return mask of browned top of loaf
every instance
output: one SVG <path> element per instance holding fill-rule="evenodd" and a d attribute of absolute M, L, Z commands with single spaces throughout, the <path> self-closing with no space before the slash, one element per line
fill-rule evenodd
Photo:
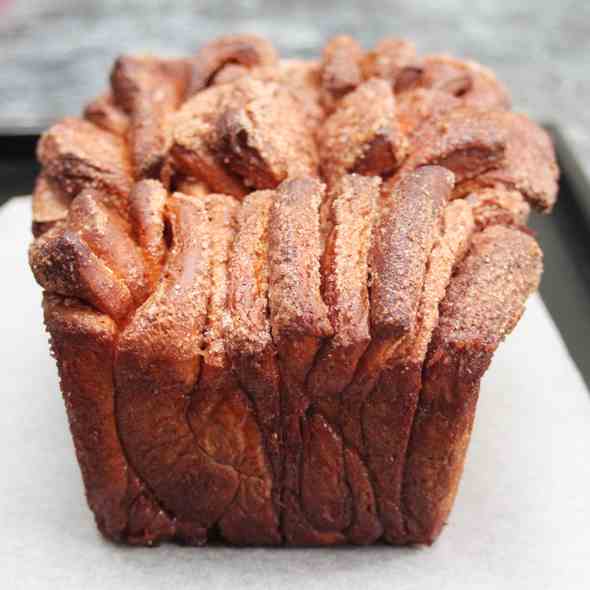
<path fill-rule="evenodd" d="M 42 168 L 33 197 L 33 242 L 29 257 L 35 277 L 48 294 L 69 298 L 109 316 L 122 328 L 129 325 L 140 308 L 156 298 L 168 311 L 157 325 L 187 320 L 185 311 L 170 310 L 180 287 L 189 300 L 198 295 L 184 283 L 195 269 L 179 266 L 203 263 L 199 278 L 209 285 L 197 304 L 206 333 L 202 345 L 219 356 L 223 348 L 267 354 L 281 337 L 313 337 L 328 370 L 334 372 L 333 360 L 353 347 L 356 360 L 373 336 L 393 340 L 412 334 L 420 357 L 438 318 L 426 302 L 430 289 L 439 298 L 448 283 L 443 277 L 460 257 L 449 250 L 454 243 L 467 250 L 474 221 L 473 252 L 481 247 L 481 237 L 491 231 L 511 242 L 525 239 L 517 229 L 502 233 L 504 227 L 522 228 L 532 207 L 548 212 L 556 200 L 558 171 L 548 135 L 524 115 L 511 113 L 507 90 L 486 67 L 448 55 L 420 55 L 410 41 L 387 37 L 368 49 L 349 36 L 333 37 L 314 61 L 281 59 L 268 39 L 239 33 L 212 40 L 190 56 L 170 59 L 153 56 L 120 56 L 113 65 L 109 87 L 87 105 L 81 118 L 67 117 L 44 132 L 37 149 Z M 450 219 L 464 220 L 454 234 L 444 225 Z M 429 266 L 434 251 L 445 264 Z M 478 282 L 479 273 L 468 273 L 469 284 Z M 463 200 L 450 209 L 450 199 Z M 462 314 L 471 314 L 468 301 Z"/>

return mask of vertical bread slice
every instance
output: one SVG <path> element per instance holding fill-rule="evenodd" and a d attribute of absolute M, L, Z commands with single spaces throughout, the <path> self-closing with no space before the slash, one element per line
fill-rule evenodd
<path fill-rule="evenodd" d="M 474 227 L 472 208 L 465 201 L 454 201 L 445 208 L 439 226 L 435 228 L 435 241 L 428 260 L 415 326 L 412 332 L 395 352 L 380 376 L 376 386 L 367 399 L 361 419 L 366 442 L 367 462 L 373 476 L 385 537 L 389 542 L 400 543 L 405 542 L 405 532 L 401 509 L 401 495 L 406 452 L 422 381 L 422 367 L 432 333 L 438 321 L 439 305 L 444 296 L 454 268 L 463 258 L 469 246 Z"/>
<path fill-rule="evenodd" d="M 132 543 L 151 544 L 174 536 L 175 528 L 173 521 L 163 512 L 147 489 L 139 483 L 127 461 L 118 436 L 115 414 L 115 401 L 113 377 L 113 362 L 118 333 L 117 326 L 111 318 L 75 300 L 45 293 L 43 304 L 46 327 L 51 336 L 51 347 L 57 362 L 63 394 L 73 439 L 86 491 L 88 503 L 94 513 L 99 530 L 107 537 Z"/>
<path fill-rule="evenodd" d="M 538 286 L 542 269 L 542 254 L 537 244 L 531 236 L 516 229 L 496 225 L 488 228 L 473 238 L 471 250 L 454 275 L 440 309 L 440 319 L 432 338 L 425 364 L 423 382 L 407 454 L 402 496 L 402 511 L 406 520 L 408 540 L 412 542 L 431 543 L 440 532 L 454 501 L 472 428 L 481 377 L 489 366 L 493 353 L 504 337 L 513 329 L 523 312 L 526 299 Z"/>
<path fill-rule="evenodd" d="M 319 207 L 325 188 L 316 178 L 304 177 L 285 181 L 277 190 L 270 211 L 269 234 L 269 250 L 270 284 L 269 295 L 272 335 L 278 351 L 281 382 L 283 439 L 284 448 L 283 493 L 283 531 L 288 542 L 302 544 L 318 544 L 342 542 L 344 538 L 340 531 L 321 530 L 320 513 L 324 513 L 330 501 L 342 505 L 342 488 L 337 482 L 316 502 L 302 506 L 302 485 L 309 485 L 309 480 L 302 482 L 301 474 L 302 463 L 313 461 L 337 461 L 342 455 L 337 438 L 334 442 L 331 431 L 321 427 L 321 420 L 308 424 L 310 418 L 306 413 L 309 406 L 305 385 L 307 376 L 323 338 L 331 336 L 333 332 L 328 316 L 328 310 L 321 296 L 320 259 L 321 252 L 319 218 Z M 327 450 L 323 457 L 315 454 L 317 446 L 311 441 L 324 436 L 331 438 L 335 444 L 319 444 Z M 304 437 L 307 442 L 303 450 Z"/>
<path fill-rule="evenodd" d="M 236 493 L 239 485 L 238 475 L 232 467 L 216 463 L 197 444 L 187 419 L 187 412 L 192 392 L 199 374 L 210 287 L 210 240 L 208 216 L 203 202 L 176 193 L 167 200 L 167 214 L 171 228 L 172 244 L 161 278 L 155 291 L 135 313 L 119 338 L 116 356 L 115 373 L 117 392 L 117 421 L 120 435 L 131 463 L 166 508 L 174 514 L 178 521 L 194 524 L 191 542 L 200 543 L 206 539 L 206 529 L 220 517 Z M 216 489 L 212 496 L 208 489 Z"/>
<path fill-rule="evenodd" d="M 323 346 L 308 379 L 308 390 L 312 400 L 339 395 L 352 379 L 359 359 L 364 352 L 370 340 L 369 311 L 369 256 L 381 182 L 379 178 L 352 174 L 341 177 L 332 194 L 331 220 L 332 227 L 325 249 L 322 263 L 323 285 L 323 298 L 328 307 L 328 316 L 335 333 Z"/>
<path fill-rule="evenodd" d="M 359 363 L 353 380 L 343 393 L 342 424 L 344 434 L 349 445 L 358 450 L 363 448 L 361 425 L 361 411 L 365 400 L 376 384 L 379 375 L 396 349 L 414 330 L 429 258 L 443 211 L 449 199 L 453 186 L 453 174 L 441 167 L 422 167 L 402 180 L 394 190 L 386 184 L 382 197 L 380 217 L 370 255 L 371 282 L 370 303 L 371 342 Z"/>
<path fill-rule="evenodd" d="M 238 227 L 229 261 L 227 312 L 225 320 L 225 337 L 227 353 L 233 370 L 240 384 L 253 401 L 274 475 L 274 494 L 279 493 L 282 464 L 281 456 L 279 371 L 276 350 L 272 340 L 268 296 L 269 285 L 268 244 L 268 224 L 274 191 L 256 191 L 245 198 L 238 214 Z"/>
<path fill-rule="evenodd" d="M 146 278 L 150 291 L 154 289 L 158 281 L 167 252 L 167 248 L 165 240 L 165 223 L 164 214 L 166 201 L 169 194 L 159 181 L 146 179 L 135 183 L 129 197 L 129 214 L 131 225 L 135 240 L 142 250 L 146 268 Z"/>
<path fill-rule="evenodd" d="M 278 507 L 272 495 L 273 483 L 272 472 L 253 405 L 238 383 L 231 369 L 226 350 L 224 323 L 228 291 L 228 262 L 237 227 L 237 214 L 239 203 L 231 196 L 213 194 L 203 198 L 209 221 L 210 249 L 210 275 L 211 289 L 208 302 L 207 323 L 204 334 L 202 367 L 198 383 L 192 395 L 188 418 L 197 444 L 214 462 L 232 467 L 239 476 L 239 488 L 218 523 L 222 535 L 231 542 L 254 544 L 275 544 L 281 541 L 278 526 Z"/>

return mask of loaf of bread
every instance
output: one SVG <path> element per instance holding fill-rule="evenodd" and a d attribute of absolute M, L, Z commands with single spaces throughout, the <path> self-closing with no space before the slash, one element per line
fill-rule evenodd
<path fill-rule="evenodd" d="M 167 539 L 200 546 L 209 539 L 247 545 L 407 544 L 432 542 L 442 530 L 455 498 L 472 429 L 480 382 L 500 341 L 514 328 L 541 276 L 542 254 L 526 225 L 530 207 L 549 212 L 556 199 L 558 170 L 549 136 L 524 115 L 511 113 L 508 92 L 486 67 L 444 55 L 418 56 L 410 42 L 385 38 L 368 52 L 346 35 L 329 40 L 319 61 L 281 60 L 270 43 L 253 35 L 232 35 L 213 40 L 190 58 L 120 57 L 113 66 L 109 91 L 89 104 L 82 118 L 64 118 L 43 134 L 37 149 L 42 169 L 33 196 L 32 272 L 44 291 L 43 307 L 87 498 L 101 533 L 115 541 L 151 545 Z"/>

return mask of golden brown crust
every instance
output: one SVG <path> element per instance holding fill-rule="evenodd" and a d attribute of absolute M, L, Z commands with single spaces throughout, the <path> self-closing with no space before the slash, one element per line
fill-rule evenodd
<path fill-rule="evenodd" d="M 273 82 L 265 82 L 249 78 L 242 78 L 234 84 L 232 96 L 220 113 L 216 126 L 218 158 L 235 173 L 243 179 L 246 185 L 260 189 L 274 188 L 288 177 L 315 174 L 317 167 L 317 154 L 311 131 L 307 129 L 302 115 L 292 95 L 280 85 Z"/>
<path fill-rule="evenodd" d="M 129 119 L 125 112 L 114 104 L 112 94 L 109 93 L 98 97 L 86 105 L 84 109 L 84 118 L 104 130 L 120 136 L 125 136 L 129 127 Z"/>
<path fill-rule="evenodd" d="M 546 131 L 521 114 L 505 112 L 497 115 L 497 125 L 505 129 L 507 136 L 505 158 L 501 164 L 459 187 L 458 194 L 465 194 L 479 187 L 504 187 L 518 191 L 536 208 L 546 212 L 551 210 L 557 198 L 559 172 L 552 143 Z"/>
<path fill-rule="evenodd" d="M 97 188 L 121 197 L 126 197 L 130 190 L 132 181 L 131 170 L 126 146 L 122 139 L 97 127 L 91 123 L 80 119 L 66 118 L 53 126 L 41 136 L 37 150 L 37 155 L 47 175 L 54 180 L 55 184 L 67 194 L 73 197 L 84 188 Z"/>
<path fill-rule="evenodd" d="M 341 98 L 356 88 L 362 81 L 361 60 L 363 56 L 363 52 L 359 43 L 351 37 L 346 35 L 339 35 L 331 39 L 324 47 L 321 64 L 321 98 L 324 108 L 329 111 L 333 111 Z"/>
<path fill-rule="evenodd" d="M 525 200 L 521 193 L 517 191 L 508 190 L 500 186 L 493 188 L 484 188 L 478 189 L 471 193 L 466 197 L 466 201 L 471 207 L 473 211 L 474 219 L 478 229 L 482 230 L 491 225 L 507 225 L 526 226 L 530 212 L 530 206 Z"/>
<path fill-rule="evenodd" d="M 97 309 L 119 321 L 124 319 L 132 307 L 133 299 L 127 285 L 111 271 L 101 259 L 97 257 L 79 235 L 61 222 L 37 239 L 31 246 L 29 252 L 29 262 L 36 280 L 48 292 L 76 298 L 89 303 Z"/>
<path fill-rule="evenodd" d="M 38 237 L 50 229 L 58 222 L 64 220 L 67 216 L 71 198 L 57 187 L 51 180 L 41 173 L 35 183 L 32 198 L 32 230 L 34 237 Z"/>
<path fill-rule="evenodd" d="M 234 371 L 242 387 L 253 400 L 273 471 L 276 487 L 280 484 L 279 478 L 281 467 L 279 373 L 275 348 L 272 341 L 269 313 L 268 292 L 268 225 L 271 205 L 274 193 L 270 191 L 258 191 L 249 195 L 243 202 L 238 217 L 238 229 L 229 263 L 229 276 L 226 325 L 225 334 L 227 350 Z"/>
<path fill-rule="evenodd" d="M 402 498 L 408 538 L 412 542 L 432 542 L 442 527 L 454 500 L 472 427 L 480 380 L 501 340 L 512 330 L 523 312 L 526 299 L 538 286 L 542 266 L 541 253 L 534 239 L 519 230 L 493 225 L 474 237 L 470 253 L 454 275 L 446 296 L 440 307 L 440 321 L 434 333 L 425 365 L 424 383 L 409 445 Z"/>
<path fill-rule="evenodd" d="M 407 146 L 396 119 L 395 100 L 390 86 L 385 80 L 371 79 L 360 86 L 341 100 L 336 111 L 328 118 L 318 132 L 319 146 L 323 172 L 329 182 L 335 181 L 339 176 L 351 172 L 356 172 L 366 175 L 387 175 L 394 171 L 405 156 Z"/>
<path fill-rule="evenodd" d="M 187 73 L 180 62 L 169 62 L 149 57 L 123 56 L 116 60 L 111 76 L 111 82 L 114 99 L 130 116 L 129 138 L 131 145 L 131 152 L 136 178 L 159 178 L 170 144 L 169 120 L 172 114 L 180 105 L 186 91 Z"/>
<path fill-rule="evenodd" d="M 142 251 L 146 267 L 146 276 L 150 291 L 154 288 L 159 277 L 167 251 L 165 240 L 165 224 L 164 213 L 168 193 L 159 181 L 146 179 L 136 183 L 131 191 L 129 199 L 129 215 L 135 239 Z"/>
<path fill-rule="evenodd" d="M 328 316 L 335 335 L 322 347 L 308 380 L 308 389 L 312 399 L 339 394 L 352 379 L 357 363 L 370 341 L 368 280 L 369 272 L 368 259 L 381 179 L 352 175 L 341 177 L 332 194 L 332 217 L 333 227 L 325 248 L 323 262 L 323 298 L 328 307 Z"/>
<path fill-rule="evenodd" d="M 465 201 L 454 201 L 445 208 L 439 227 L 435 228 L 436 239 L 429 257 L 414 330 L 397 350 L 378 380 L 377 385 L 368 398 L 362 416 L 363 430 L 366 434 L 367 464 L 372 474 L 386 541 L 394 543 L 405 543 L 406 537 L 401 507 L 401 496 L 406 452 L 421 385 L 422 367 L 428 345 L 439 317 L 439 305 L 444 296 L 454 268 L 463 258 L 468 248 L 475 227 L 471 208 Z"/>
<path fill-rule="evenodd" d="M 176 167 L 184 174 L 203 181 L 215 191 L 224 194 L 228 194 L 239 197 L 244 196 L 246 192 L 239 178 L 224 167 L 217 159 L 216 153 L 213 147 L 216 141 L 216 125 L 218 116 L 231 96 L 232 85 L 221 85 L 206 89 L 188 100 L 176 114 L 173 123 L 171 152 Z"/>
<path fill-rule="evenodd" d="M 221 515 L 235 493 L 239 483 L 236 475 L 229 467 L 215 465 L 194 443 L 193 435 L 186 417 L 190 395 L 199 375 L 203 336 L 207 315 L 207 302 L 210 289 L 209 269 L 210 247 L 207 213 L 202 202 L 175 193 L 168 201 L 167 210 L 172 232 L 172 247 L 159 283 L 153 294 L 137 311 L 120 336 L 116 354 L 115 375 L 117 390 L 117 416 L 120 435 L 132 464 L 163 504 L 181 520 L 198 523 L 201 528 L 197 541 L 205 541 L 207 526 Z M 191 485 L 192 481 L 217 481 L 217 494 L 206 502 L 199 486 Z"/>
<path fill-rule="evenodd" d="M 52 349 L 58 364 L 62 390 L 78 458 L 87 492 L 88 504 L 95 514 L 98 527 L 107 537 L 132 543 L 150 544 L 174 537 L 174 524 L 157 504 L 150 493 L 138 483 L 125 458 L 118 435 L 114 413 L 113 355 L 117 337 L 117 327 L 109 317 L 71 299 L 65 299 L 60 296 L 45 294 L 43 304 L 46 327 L 51 336 Z"/>
<path fill-rule="evenodd" d="M 436 165 L 445 167 L 453 172 L 458 183 L 500 166 L 504 161 L 508 136 L 507 130 L 502 123 L 504 115 L 502 111 L 483 111 L 466 107 L 453 109 L 439 117 L 427 121 L 413 136 L 410 147 L 410 154 L 397 174 L 402 176 L 423 165 Z"/>
<path fill-rule="evenodd" d="M 342 394 L 343 403 L 341 416 L 343 432 L 348 443 L 353 449 L 359 450 L 363 448 L 363 438 L 361 428 L 361 412 L 366 399 L 373 389 L 381 372 L 397 349 L 414 330 L 429 258 L 444 209 L 453 188 L 453 175 L 441 167 L 423 167 L 403 180 L 393 193 L 384 188 L 381 210 L 370 255 L 371 284 L 370 301 L 371 342 L 358 364 L 354 379 Z"/>
<path fill-rule="evenodd" d="M 278 54 L 270 42 L 265 39 L 255 35 L 243 34 L 221 36 L 203 46 L 191 61 L 192 68 L 191 73 L 190 94 L 194 94 L 206 87 L 217 73 L 229 66 L 242 66 L 245 70 L 257 66 L 274 66 L 278 60 Z"/>

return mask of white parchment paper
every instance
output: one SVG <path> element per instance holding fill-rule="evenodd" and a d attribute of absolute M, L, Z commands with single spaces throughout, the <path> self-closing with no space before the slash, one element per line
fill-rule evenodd
<path fill-rule="evenodd" d="M 534 297 L 517 329 L 498 352 L 483 385 L 471 447 L 455 509 L 439 541 L 431 548 L 401 548 L 278 549 L 188 548 L 166 545 L 156 549 L 119 547 L 104 541 L 98 533 L 86 504 L 58 386 L 56 371 L 42 326 L 39 288 L 35 285 L 27 265 L 26 247 L 29 241 L 29 200 L 16 199 L 0 209 L 0 302 L 1 326 L 0 349 L 2 406 L 0 412 L 0 589 L 91 589 L 278 588 L 310 589 L 370 588 L 503 589 L 520 588 L 590 589 L 590 396 L 540 298 Z"/>

